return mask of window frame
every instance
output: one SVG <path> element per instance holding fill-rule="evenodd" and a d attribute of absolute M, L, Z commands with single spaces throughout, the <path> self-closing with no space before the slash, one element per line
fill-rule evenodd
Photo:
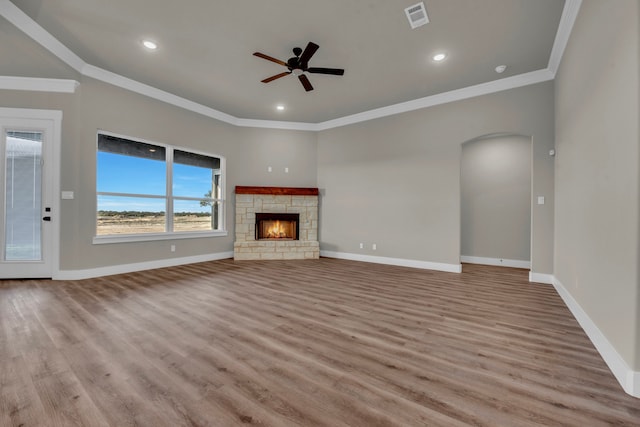
<path fill-rule="evenodd" d="M 94 212 L 95 216 L 93 244 L 102 244 L 182 239 L 227 236 L 226 217 L 226 160 L 224 156 L 186 147 L 162 143 L 124 135 L 102 130 L 98 130 L 96 134 L 95 159 L 95 207 Z M 138 194 L 134 193 L 98 192 L 98 156 L 99 150 L 98 143 L 100 135 L 104 135 L 123 139 L 138 143 L 154 145 L 165 149 L 165 182 L 166 186 L 164 195 Z M 221 228 L 217 230 L 195 231 L 173 231 L 174 207 L 174 200 L 198 201 L 203 198 L 183 196 L 173 196 L 173 176 L 174 150 L 220 159 L 219 173 L 222 183 L 219 187 L 220 193 L 220 198 L 215 198 L 214 189 L 212 185 L 211 203 L 218 203 L 218 220 Z M 99 196 L 134 197 L 138 198 L 165 199 L 165 231 L 145 233 L 97 235 L 98 201 Z"/>

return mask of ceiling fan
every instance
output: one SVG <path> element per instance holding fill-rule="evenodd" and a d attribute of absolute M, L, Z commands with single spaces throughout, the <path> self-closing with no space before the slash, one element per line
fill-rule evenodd
<path fill-rule="evenodd" d="M 282 61 L 265 54 L 258 52 L 253 53 L 253 55 L 276 63 L 285 67 L 289 70 L 267 78 L 260 82 L 267 83 L 288 75 L 292 74 L 296 75 L 307 92 L 314 89 L 304 72 L 319 74 L 338 75 L 344 75 L 344 69 L 313 67 L 309 67 L 308 63 L 310 59 L 315 53 L 318 50 L 319 46 L 313 42 L 309 42 L 304 51 L 299 47 L 295 47 L 293 50 L 294 57 L 289 58 L 287 62 Z"/>

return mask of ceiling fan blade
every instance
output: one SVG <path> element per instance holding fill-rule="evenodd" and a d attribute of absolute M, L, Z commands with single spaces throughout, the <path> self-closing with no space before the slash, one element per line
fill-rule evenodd
<path fill-rule="evenodd" d="M 300 74 L 298 77 L 304 88 L 307 92 L 313 90 L 313 87 L 308 79 L 305 74 Z"/>
<path fill-rule="evenodd" d="M 318 50 L 319 46 L 313 42 L 309 42 L 307 46 L 300 56 L 299 61 L 299 62 L 303 69 L 305 69 L 309 60 L 315 53 Z"/>
<path fill-rule="evenodd" d="M 317 67 L 311 67 L 306 70 L 310 73 L 328 74 L 333 75 L 344 75 L 344 69 L 327 68 Z"/>
<path fill-rule="evenodd" d="M 262 53 L 258 52 L 254 52 L 253 55 L 270 61 L 274 62 L 283 66 L 287 67 L 287 63 L 285 63 L 285 62 L 272 57 Z"/>
<path fill-rule="evenodd" d="M 292 73 L 288 71 L 287 72 L 283 72 L 267 78 L 263 80 L 261 80 L 261 82 L 266 83 L 268 83 L 272 81 L 288 75 Z"/>

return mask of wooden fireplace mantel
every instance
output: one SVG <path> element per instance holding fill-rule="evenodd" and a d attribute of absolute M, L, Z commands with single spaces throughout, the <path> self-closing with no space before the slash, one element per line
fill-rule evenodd
<path fill-rule="evenodd" d="M 306 196 L 317 196 L 319 192 L 318 188 L 309 188 L 287 187 L 270 187 L 248 186 L 235 186 L 235 194 L 250 194 L 273 195 L 283 195 Z"/>

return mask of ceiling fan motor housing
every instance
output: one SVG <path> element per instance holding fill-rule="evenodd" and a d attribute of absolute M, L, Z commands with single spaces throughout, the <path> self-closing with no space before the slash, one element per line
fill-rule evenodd
<path fill-rule="evenodd" d="M 301 68 L 299 62 L 299 58 L 297 57 L 291 57 L 287 62 L 288 68 L 291 70 L 293 70 L 297 68 Z"/>

